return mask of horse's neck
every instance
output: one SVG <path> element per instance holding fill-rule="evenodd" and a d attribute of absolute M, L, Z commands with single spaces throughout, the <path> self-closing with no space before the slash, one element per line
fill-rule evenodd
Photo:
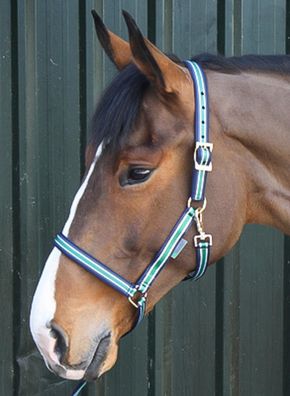
<path fill-rule="evenodd" d="M 221 127 L 221 131 L 232 144 L 236 151 L 234 154 L 235 160 L 240 162 L 246 175 L 248 202 L 248 222 L 253 222 L 273 225 L 286 233 L 290 234 L 290 91 L 290 75 L 288 79 L 277 76 L 261 74 L 250 74 L 230 75 L 214 73 L 209 73 L 209 85 L 212 89 L 212 99 L 213 113 Z"/>

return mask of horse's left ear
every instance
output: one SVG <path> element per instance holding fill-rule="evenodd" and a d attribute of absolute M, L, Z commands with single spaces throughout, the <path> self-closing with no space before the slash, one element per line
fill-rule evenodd
<path fill-rule="evenodd" d="M 178 92 L 186 78 L 186 74 L 185 70 L 174 62 L 143 36 L 136 23 L 129 13 L 123 10 L 123 15 L 127 25 L 129 34 L 129 40 L 134 62 L 140 70 L 159 91 L 169 93 L 174 92 Z"/>
<path fill-rule="evenodd" d="M 132 60 L 132 55 L 130 47 L 128 43 L 120 37 L 115 34 L 107 29 L 102 20 L 95 10 L 91 11 L 94 20 L 95 28 L 100 43 L 103 48 L 108 56 L 118 69 L 121 70 L 127 66 Z"/>

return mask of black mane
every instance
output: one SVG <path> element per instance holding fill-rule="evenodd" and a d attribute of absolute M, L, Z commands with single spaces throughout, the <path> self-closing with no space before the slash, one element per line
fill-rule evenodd
<path fill-rule="evenodd" d="M 139 71 L 135 65 L 130 64 L 115 77 L 103 94 L 100 100 L 93 119 L 92 128 L 93 135 L 92 140 L 94 147 L 98 147 L 102 141 L 105 146 L 110 142 L 110 148 L 115 148 L 128 137 L 132 130 L 137 119 L 144 95 L 150 84 L 147 78 Z M 277 73 L 283 76 L 290 73 L 290 55 L 286 55 L 272 56 L 248 55 L 240 57 L 234 57 L 226 58 L 218 55 L 202 54 L 191 59 L 197 62 L 206 70 L 213 70 L 222 73 L 233 74 L 237 74 L 248 71 L 267 73 Z M 178 63 L 182 63 L 176 56 L 172 55 L 171 58 Z"/>
<path fill-rule="evenodd" d="M 237 74 L 246 71 L 270 73 L 277 73 L 283 75 L 290 74 L 290 55 L 246 55 L 238 57 L 231 57 L 227 58 L 219 55 L 201 54 L 191 59 L 197 62 L 205 69 L 211 70 L 223 73 L 232 74 Z"/>

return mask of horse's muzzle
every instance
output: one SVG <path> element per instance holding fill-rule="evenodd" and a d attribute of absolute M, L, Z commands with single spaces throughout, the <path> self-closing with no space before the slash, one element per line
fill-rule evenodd
<path fill-rule="evenodd" d="M 55 344 L 54 351 L 58 358 L 59 362 L 53 365 L 49 364 L 51 370 L 61 377 L 68 378 L 68 372 L 71 372 L 73 370 L 83 370 L 85 380 L 95 380 L 100 376 L 101 372 L 101 367 L 106 359 L 107 352 L 109 348 L 111 340 L 111 333 L 107 332 L 99 336 L 95 348 L 95 352 L 90 362 L 82 362 L 77 365 L 71 367 L 66 360 L 67 355 L 69 346 L 69 342 L 68 335 L 64 332 L 60 326 L 57 326 L 54 322 L 51 325 L 51 333 L 53 337 L 56 341 Z"/>

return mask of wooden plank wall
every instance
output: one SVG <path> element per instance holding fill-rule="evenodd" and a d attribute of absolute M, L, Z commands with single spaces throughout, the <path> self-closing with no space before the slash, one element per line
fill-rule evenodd
<path fill-rule="evenodd" d="M 84 149 L 89 132 L 90 120 L 98 97 L 115 72 L 96 40 L 90 11 L 93 7 L 102 15 L 106 24 L 115 32 L 126 38 L 126 29 L 120 12 L 124 8 L 133 15 L 144 33 L 162 49 L 184 58 L 202 52 L 220 52 L 228 55 L 250 53 L 290 53 L 290 0 L 253 1 L 249 0 L 63 0 L 37 1 L 3 0 L 0 4 L 0 163 L 2 172 L 0 192 L 0 248 L 1 266 L 0 289 L 2 300 L 0 320 L 2 342 L 0 348 L 0 396 L 68 396 L 73 384 L 55 377 L 49 373 L 34 346 L 28 328 L 29 310 L 33 293 L 46 257 L 52 246 L 52 237 L 62 226 L 83 172 Z M 265 227 L 251 226 L 246 228 L 240 241 L 230 254 L 209 270 L 205 278 L 196 284 L 182 284 L 169 294 L 139 328 L 123 340 L 117 365 L 110 373 L 84 391 L 84 396 L 162 396 L 190 395 L 207 396 L 285 396 L 290 394 L 290 340 L 290 240 L 274 230 Z"/>
<path fill-rule="evenodd" d="M 8 340 L 5 343 L 1 342 L 0 363 L 0 395 L 10 394 L 13 387 L 13 371 L 14 367 L 13 360 L 14 343 L 13 332 L 13 305 L 14 301 L 13 290 L 13 266 L 14 262 L 13 257 L 14 249 L 13 230 L 13 186 L 12 181 L 15 168 L 13 165 L 13 130 L 12 109 L 13 105 L 12 92 L 12 58 L 11 9 L 9 2 L 0 2 L 0 29 L 1 45 L 0 78 L 0 160 L 1 176 L 0 199 L 0 217 L 1 221 L 0 236 L 0 290 L 2 302 L 0 312 L 1 334 L 2 340 Z"/>

